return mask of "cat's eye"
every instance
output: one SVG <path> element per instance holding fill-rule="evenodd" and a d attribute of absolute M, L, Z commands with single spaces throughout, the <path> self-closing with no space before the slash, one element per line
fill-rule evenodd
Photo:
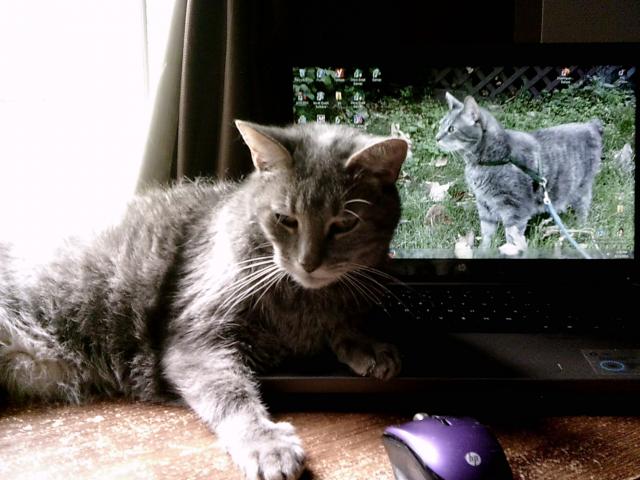
<path fill-rule="evenodd" d="M 333 222 L 330 227 L 330 235 L 343 234 L 349 232 L 355 228 L 359 222 L 359 218 L 352 215 L 350 215 L 341 218 Z"/>
<path fill-rule="evenodd" d="M 296 229 L 298 225 L 298 222 L 296 218 L 284 214 L 276 213 L 274 214 L 276 222 L 276 223 L 280 224 L 290 229 Z"/>
<path fill-rule="evenodd" d="M 455 127 L 452 125 L 450 126 L 449 126 L 448 130 L 447 128 L 448 133 L 453 133 L 455 131 Z"/>

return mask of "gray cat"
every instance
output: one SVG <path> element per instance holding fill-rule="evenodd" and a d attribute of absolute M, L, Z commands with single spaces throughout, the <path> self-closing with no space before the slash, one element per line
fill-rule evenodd
<path fill-rule="evenodd" d="M 557 211 L 561 212 L 572 206 L 581 222 L 585 222 L 588 216 L 592 197 L 592 186 L 600 165 L 602 150 L 602 123 L 597 119 L 587 123 L 571 123 L 543 129 L 528 133 L 505 129 L 499 123 L 487 110 L 480 108 L 471 96 L 466 97 L 463 103 L 447 92 L 446 97 L 450 111 L 441 120 L 436 139 L 439 147 L 446 151 L 461 153 L 465 163 L 465 178 L 475 197 L 481 225 L 482 249 L 488 249 L 499 223 L 504 224 L 506 243 L 500 247 L 501 254 L 514 255 L 526 249 L 525 229 L 529 220 L 533 215 L 544 212 L 543 193 L 535 181 L 521 169 L 508 162 L 512 159 L 534 172 L 540 171 L 546 179 L 550 198 Z"/>
<path fill-rule="evenodd" d="M 395 182 L 407 151 L 406 141 L 372 136 L 345 127 L 313 125 L 280 128 L 237 122 L 237 126 L 250 149 L 256 170 L 242 183 L 185 183 L 171 188 L 153 190 L 133 200 L 122 222 L 85 244 L 69 244 L 56 260 L 29 274 L 21 271 L 9 246 L 0 244 L 0 385 L 14 398 L 81 402 L 98 395 L 122 395 L 148 401 L 180 399 L 190 406 L 216 434 L 248 479 L 296 479 L 304 468 L 304 452 L 291 424 L 272 422 L 260 399 L 254 373 L 271 369 L 287 356 L 306 354 L 327 346 L 357 374 L 386 379 L 400 371 L 399 355 L 392 345 L 373 341 L 357 329 L 367 302 L 380 289 L 375 268 L 385 257 L 401 212 Z"/>

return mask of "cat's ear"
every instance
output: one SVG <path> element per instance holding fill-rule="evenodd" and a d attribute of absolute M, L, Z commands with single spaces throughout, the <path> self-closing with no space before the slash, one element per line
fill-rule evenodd
<path fill-rule="evenodd" d="M 267 172 L 289 167 L 292 163 L 292 157 L 288 150 L 280 143 L 268 134 L 261 131 L 259 125 L 254 124 L 236 119 L 235 124 L 250 150 L 254 166 L 258 171 Z"/>
<path fill-rule="evenodd" d="M 446 100 L 450 111 L 456 108 L 461 108 L 464 104 L 461 102 L 451 94 L 448 92 L 446 92 L 445 95 Z"/>
<path fill-rule="evenodd" d="M 408 150 L 408 146 L 407 141 L 397 138 L 382 140 L 355 153 L 347 160 L 346 165 L 347 169 L 353 171 L 358 170 L 367 172 L 372 174 L 385 183 L 394 183 L 398 177 L 400 169 L 406 157 Z"/>
<path fill-rule="evenodd" d="M 467 96 L 464 101 L 463 113 L 467 115 L 472 121 L 474 123 L 478 121 L 480 117 L 480 109 L 476 101 L 472 96 Z"/>

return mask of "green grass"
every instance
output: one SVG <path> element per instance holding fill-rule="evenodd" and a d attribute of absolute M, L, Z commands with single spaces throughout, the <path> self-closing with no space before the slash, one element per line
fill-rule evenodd
<path fill-rule="evenodd" d="M 595 180 L 593 200 L 587 224 L 579 227 L 572 211 L 561 215 L 568 228 L 581 228 L 588 232 L 576 234 L 576 239 L 591 249 L 633 251 L 634 205 L 634 187 L 632 175 L 620 170 L 613 158 L 626 142 L 634 146 L 635 99 L 629 91 L 594 82 L 581 86 L 574 86 L 552 93 L 546 93 L 535 99 L 524 93 L 514 97 L 489 100 L 477 99 L 479 103 L 493 113 L 505 128 L 526 131 L 572 122 L 583 122 L 598 117 L 604 125 L 603 164 Z M 391 123 L 399 123 L 401 130 L 409 134 L 412 142 L 412 156 L 405 162 L 399 184 L 403 205 L 403 215 L 394 240 L 394 247 L 398 249 L 425 249 L 441 253 L 446 250 L 451 253 L 457 238 L 472 230 L 479 237 L 479 222 L 474 199 L 464 180 L 464 168 L 462 160 L 439 150 L 434 139 L 439 121 L 446 112 L 446 105 L 427 94 L 416 95 L 412 90 L 404 89 L 396 96 L 383 98 L 371 108 L 368 128 L 370 132 L 388 135 Z M 544 235 L 550 225 L 544 223 L 546 216 L 542 215 L 530 220 L 526 234 L 530 252 L 550 257 L 560 247 L 559 234 Z M 442 203 L 429 200 L 425 184 L 428 180 L 441 183 L 454 182 L 447 197 Z M 426 212 L 436 203 L 443 206 L 446 219 L 425 223 Z M 501 228 L 494 238 L 494 245 L 504 244 L 504 234 Z M 435 160 L 447 158 L 447 165 L 439 167 L 435 166 Z M 564 245 L 562 252 L 571 256 L 571 248 Z"/>

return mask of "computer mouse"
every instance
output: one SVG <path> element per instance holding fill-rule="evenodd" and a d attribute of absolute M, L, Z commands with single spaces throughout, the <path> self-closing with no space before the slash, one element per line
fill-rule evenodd
<path fill-rule="evenodd" d="M 383 442 L 391 463 L 396 480 L 513 480 L 512 472 L 502 448 L 495 436 L 477 420 L 467 417 L 435 416 L 416 414 L 413 421 L 401 425 L 388 427 L 383 434 Z"/>

